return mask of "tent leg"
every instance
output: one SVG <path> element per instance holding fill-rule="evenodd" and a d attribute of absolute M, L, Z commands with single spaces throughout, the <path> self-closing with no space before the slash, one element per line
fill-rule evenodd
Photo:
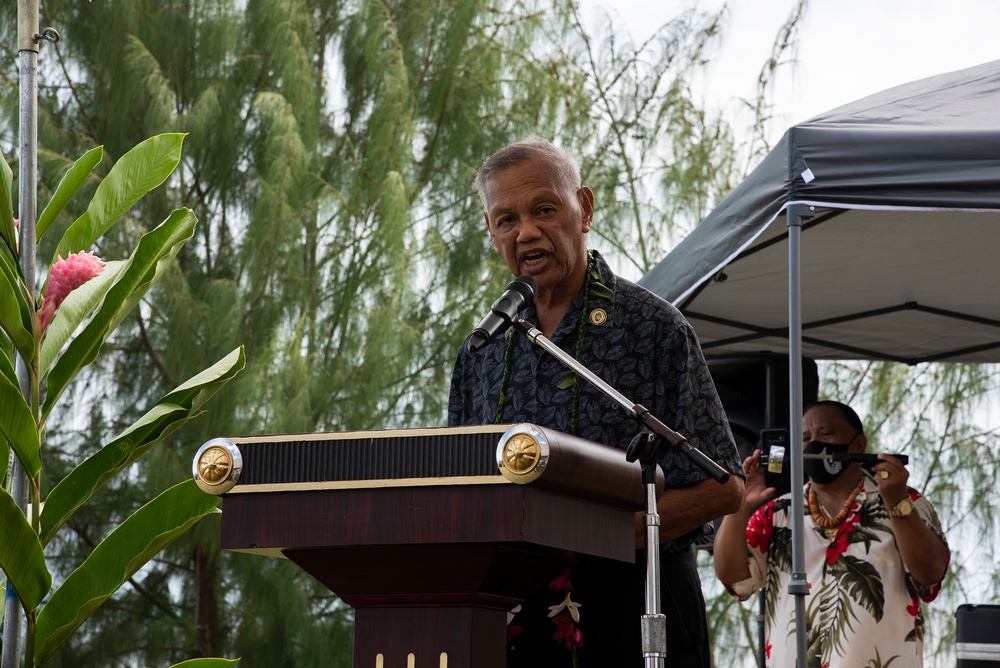
<path fill-rule="evenodd" d="M 791 481 L 803 480 L 802 411 L 803 407 L 801 282 L 801 230 L 803 220 L 812 217 L 815 212 L 814 207 L 801 204 L 791 204 L 786 213 L 789 237 L 789 402 L 791 465 Z M 804 562 L 804 502 L 802 485 L 792 484 L 792 503 L 791 507 L 792 527 L 792 573 L 788 588 L 789 594 L 795 597 L 795 628 L 798 668 L 806 668 L 806 631 L 805 598 L 809 591 Z"/>

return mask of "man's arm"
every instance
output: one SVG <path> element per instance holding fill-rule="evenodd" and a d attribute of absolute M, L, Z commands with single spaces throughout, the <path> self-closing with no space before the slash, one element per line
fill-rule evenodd
<path fill-rule="evenodd" d="M 713 564 L 717 578 L 725 585 L 730 585 L 751 578 L 749 567 L 749 551 L 746 540 L 746 532 L 749 519 L 753 512 L 751 508 L 741 507 L 737 512 L 724 517 L 718 529 L 713 542 Z"/>
<path fill-rule="evenodd" d="M 924 586 L 933 586 L 943 581 L 950 559 L 949 549 L 941 540 L 923 521 L 915 510 L 906 517 L 895 518 L 891 519 L 895 539 L 902 559 L 914 580 Z"/>
<path fill-rule="evenodd" d="M 657 511 L 660 517 L 660 542 L 666 542 L 680 537 L 717 518 L 739 509 L 743 494 L 744 485 L 742 477 L 733 474 L 725 484 L 721 484 L 710 478 L 681 488 L 665 490 L 657 502 Z M 643 521 L 643 512 L 636 514 L 636 541 L 637 548 L 645 547 L 645 529 Z"/>
<path fill-rule="evenodd" d="M 752 455 L 744 460 L 743 466 L 747 476 L 744 493 L 741 504 L 735 512 L 724 517 L 713 542 L 713 561 L 717 578 L 726 586 L 751 578 L 748 562 L 750 557 L 746 537 L 747 525 L 756 507 L 770 499 L 773 495 L 775 490 L 766 486 L 763 481 L 763 471 L 759 462 L 760 450 L 756 450 Z"/>
<path fill-rule="evenodd" d="M 950 552 L 946 543 L 925 523 L 916 510 L 912 510 L 906 517 L 891 517 L 892 529 L 901 558 L 915 581 L 924 586 L 932 586 L 941 582 L 944 578 L 950 559 Z M 874 477 L 886 508 L 891 510 L 903 499 L 910 496 L 907 484 L 909 473 L 905 466 L 896 458 L 884 453 L 879 455 L 880 462 L 872 467 Z"/>

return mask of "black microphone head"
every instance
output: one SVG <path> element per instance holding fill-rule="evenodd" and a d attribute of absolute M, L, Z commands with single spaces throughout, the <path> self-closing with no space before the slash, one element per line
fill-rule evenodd
<path fill-rule="evenodd" d="M 516 290 L 524 296 L 526 304 L 531 302 L 537 294 L 537 284 L 535 280 L 529 276 L 521 276 L 508 284 L 506 290 Z"/>
<path fill-rule="evenodd" d="M 491 309 L 494 313 L 502 314 L 508 320 L 513 318 L 516 313 L 532 303 L 537 291 L 537 283 L 530 276 L 521 276 L 508 284 L 500 298 L 494 303 Z"/>
<path fill-rule="evenodd" d="M 467 339 L 467 345 L 470 351 L 475 352 L 491 340 L 497 334 L 507 330 L 511 325 L 516 313 L 532 303 L 537 291 L 537 283 L 531 277 L 522 276 L 509 283 L 501 296 L 492 306 L 490 311 L 480 324 L 476 327 Z"/>

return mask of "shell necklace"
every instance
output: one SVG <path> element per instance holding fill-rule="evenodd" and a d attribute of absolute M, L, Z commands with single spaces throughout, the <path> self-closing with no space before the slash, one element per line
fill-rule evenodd
<path fill-rule="evenodd" d="M 809 486 L 808 505 L 811 516 L 816 525 L 822 529 L 827 538 L 831 540 L 836 536 L 840 526 L 846 518 L 852 507 L 856 498 L 863 488 L 864 482 L 863 476 L 858 484 L 848 497 L 836 516 L 830 517 L 818 502 L 815 490 L 812 485 Z"/>

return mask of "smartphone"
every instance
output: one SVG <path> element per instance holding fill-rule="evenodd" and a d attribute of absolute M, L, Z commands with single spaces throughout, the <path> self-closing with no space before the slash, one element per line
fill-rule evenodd
<path fill-rule="evenodd" d="M 764 480 L 766 486 L 776 488 L 775 497 L 788 493 L 791 489 L 790 458 L 790 437 L 788 429 L 765 429 L 760 432 L 761 453 L 760 462 L 764 469 Z"/>

